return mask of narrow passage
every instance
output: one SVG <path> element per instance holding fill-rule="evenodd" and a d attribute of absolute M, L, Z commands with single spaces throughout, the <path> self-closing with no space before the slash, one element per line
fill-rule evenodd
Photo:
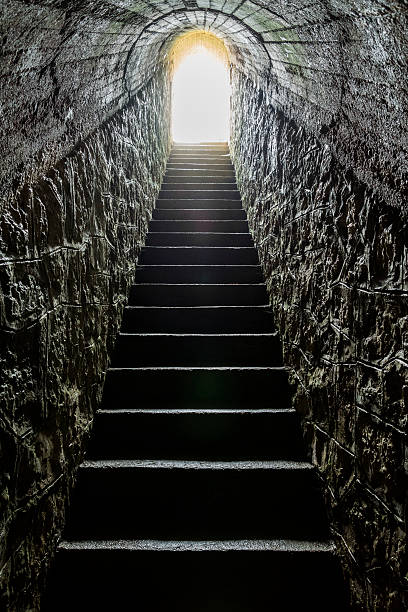
<path fill-rule="evenodd" d="M 227 144 L 174 145 L 140 260 L 105 385 L 103 406 L 96 416 L 94 436 L 86 461 L 82 464 L 64 539 L 60 544 L 48 594 L 48 610 L 135 610 L 193 612 L 284 610 L 343 610 L 339 571 L 330 539 L 316 475 L 304 456 L 299 423 L 291 408 L 287 377 L 261 271 L 237 187 Z"/>

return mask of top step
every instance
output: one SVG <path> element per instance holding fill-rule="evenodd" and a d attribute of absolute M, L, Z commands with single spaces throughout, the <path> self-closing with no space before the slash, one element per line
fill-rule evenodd
<path fill-rule="evenodd" d="M 178 153 L 193 154 L 202 155 L 200 154 L 215 153 L 217 154 L 222 153 L 229 155 L 229 148 L 226 146 L 187 146 L 189 145 L 183 146 L 180 145 L 171 149 L 171 154 Z"/>
<path fill-rule="evenodd" d="M 173 145 L 172 150 L 180 148 L 188 148 L 204 150 L 208 148 L 222 148 L 229 149 L 228 142 L 206 142 L 196 143 L 178 142 L 174 142 Z"/>
<path fill-rule="evenodd" d="M 221 163 L 230 164 L 232 169 L 231 157 L 227 154 L 205 153 L 194 153 L 171 153 L 168 161 L 173 163 L 176 162 L 204 162 L 210 164 L 217 164 Z"/>

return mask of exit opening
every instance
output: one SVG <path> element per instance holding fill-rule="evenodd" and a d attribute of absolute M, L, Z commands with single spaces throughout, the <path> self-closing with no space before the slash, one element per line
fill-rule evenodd
<path fill-rule="evenodd" d="M 229 141 L 230 109 L 230 81 L 228 56 L 226 48 L 222 40 L 207 32 L 195 31 L 180 37 L 176 42 L 173 48 L 172 113 L 172 137 L 175 142 L 190 142 L 188 143 Z"/>

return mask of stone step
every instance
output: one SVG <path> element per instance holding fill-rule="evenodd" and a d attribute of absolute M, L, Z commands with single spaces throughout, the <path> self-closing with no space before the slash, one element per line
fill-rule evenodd
<path fill-rule="evenodd" d="M 248 233 L 249 230 L 247 221 L 243 220 L 169 220 L 167 221 L 154 219 L 149 222 L 149 231 L 158 232 L 201 232 L 240 233 Z"/>
<path fill-rule="evenodd" d="M 201 367 L 153 367 L 151 368 L 112 368 L 107 371 L 104 390 L 103 408 L 113 409 L 120 408 L 164 408 L 229 409 L 245 408 L 249 409 L 282 408 L 288 407 L 289 399 L 288 371 L 281 367 L 221 367 L 217 368 Z"/>
<path fill-rule="evenodd" d="M 252 247 L 182 247 L 161 247 L 150 246 L 142 248 L 140 256 L 140 265 L 223 265 L 227 266 L 234 265 L 258 265 L 259 261 L 256 249 Z"/>
<path fill-rule="evenodd" d="M 117 337 L 110 365 L 114 368 L 158 367 L 181 367 L 266 366 L 282 366 L 282 358 L 280 340 L 276 332 L 265 334 L 173 334 L 127 333 L 122 332 Z"/>
<path fill-rule="evenodd" d="M 134 285 L 130 288 L 129 305 L 152 306 L 213 306 L 268 305 L 268 298 L 264 284 L 174 284 L 170 283 L 166 284 L 145 283 Z"/>
<path fill-rule="evenodd" d="M 202 161 L 194 162 L 168 162 L 166 167 L 166 171 L 173 170 L 204 170 L 208 171 L 219 170 L 226 170 L 233 173 L 233 167 L 231 163 L 215 162 L 208 162 L 203 159 Z"/>
<path fill-rule="evenodd" d="M 315 472 L 309 463 L 294 461 L 241 461 L 218 462 L 210 461 L 102 459 L 85 461 L 80 467 L 65 532 L 66 539 L 156 539 L 187 540 L 288 538 L 313 540 L 328 537 L 324 511 L 318 491 L 318 483 Z"/>
<path fill-rule="evenodd" d="M 122 332 L 179 333 L 266 333 L 275 331 L 271 308 L 267 306 L 235 306 L 163 307 L 127 306 L 124 310 L 122 325 Z"/>
<path fill-rule="evenodd" d="M 332 542 L 326 541 L 267 540 L 171 541 L 143 540 L 121 540 L 93 541 L 89 539 L 62 543 L 59 548 L 52 583 L 54 590 L 49 590 L 42 612 L 71 612 L 75 610 L 122 611 L 134 609 L 129 602 L 137 602 L 137 609 L 144 612 L 264 612 L 268 611 L 285 612 L 308 610 L 315 612 L 344 612 L 348 609 L 340 595 L 341 578 Z"/>
<path fill-rule="evenodd" d="M 192 175 L 176 172 L 178 173 L 166 174 L 162 184 L 163 188 L 164 187 L 177 183 L 181 182 L 186 183 L 202 184 L 213 183 L 227 183 L 233 185 L 234 188 L 236 188 L 236 181 L 234 175 L 223 175 L 212 173 L 208 173 L 201 175 Z"/>
<path fill-rule="evenodd" d="M 197 145 L 195 144 L 182 143 L 176 144 L 172 147 L 170 154 L 175 153 L 200 154 L 200 155 L 208 153 L 224 153 L 228 154 L 230 153 L 228 145 L 225 143 L 203 144 Z"/>
<path fill-rule="evenodd" d="M 218 283 L 227 284 L 235 284 L 239 283 L 248 284 L 258 284 L 263 282 L 263 276 L 260 266 L 256 265 L 137 265 L 135 275 L 135 282 L 140 283 L 189 284 L 187 283 L 214 284 Z"/>
<path fill-rule="evenodd" d="M 169 180 L 174 178 L 177 180 L 181 177 L 195 178 L 200 179 L 201 176 L 203 180 L 212 178 L 216 178 L 222 181 L 229 182 L 229 180 L 235 181 L 235 171 L 232 169 L 221 169 L 212 167 L 208 169 L 204 168 L 195 169 L 187 168 L 187 169 L 175 167 L 176 168 L 167 168 L 164 180 Z"/>
<path fill-rule="evenodd" d="M 240 201 L 240 194 L 238 190 L 232 189 L 228 186 L 224 189 L 220 189 L 216 188 L 212 189 L 200 189 L 197 185 L 197 189 L 161 189 L 158 197 L 158 201 L 165 199 L 165 200 L 170 199 L 180 200 L 185 199 L 203 200 L 214 199 L 223 199 L 236 200 Z"/>
<path fill-rule="evenodd" d="M 286 459 L 299 460 L 304 458 L 304 450 L 299 420 L 294 410 L 290 409 L 264 410 L 229 410 L 225 411 L 165 409 L 151 410 L 101 410 L 96 414 L 91 442 L 88 446 L 87 459 L 155 459 L 160 456 L 169 459 L 206 460 L 215 460 Z"/>
<path fill-rule="evenodd" d="M 228 167 L 232 171 L 234 170 L 233 166 L 228 156 L 208 156 L 204 157 L 188 156 L 183 156 L 179 155 L 177 156 L 170 156 L 167 163 L 166 169 L 174 164 L 178 164 L 183 165 L 183 164 L 206 165 L 209 169 L 215 167 L 219 165 Z"/>
<path fill-rule="evenodd" d="M 146 238 L 146 246 L 196 246 L 219 247 L 226 247 L 230 246 L 241 247 L 246 247 L 253 246 L 253 241 L 250 233 L 227 233 L 197 232 L 149 232 Z"/>
<path fill-rule="evenodd" d="M 222 155 L 230 157 L 230 153 L 228 148 L 220 146 L 211 148 L 211 147 L 202 148 L 200 149 L 192 147 L 181 147 L 173 148 L 170 152 L 170 157 L 176 155 L 186 155 L 203 156 L 207 155 L 214 156 Z"/>
<path fill-rule="evenodd" d="M 195 148 L 199 149 L 204 150 L 211 147 L 218 148 L 222 147 L 227 149 L 229 152 L 229 146 L 228 142 L 223 140 L 224 141 L 211 141 L 189 142 L 184 142 L 174 141 L 172 145 L 172 150 L 180 148 Z"/>
<path fill-rule="evenodd" d="M 228 150 L 222 149 L 212 149 L 214 150 L 202 151 L 190 151 L 174 150 L 170 152 L 168 159 L 182 158 L 189 159 L 193 158 L 196 159 L 202 159 L 203 157 L 207 159 L 224 159 L 231 162 L 231 157 Z"/>
<path fill-rule="evenodd" d="M 182 199 L 176 200 L 167 198 L 157 201 L 156 210 L 163 209 L 181 209 L 179 208 L 188 209 L 197 209 L 201 208 L 208 209 L 212 208 L 215 209 L 237 209 L 241 210 L 242 206 L 240 200 L 216 199 L 199 200 L 191 199 Z"/>
<path fill-rule="evenodd" d="M 226 191 L 229 193 L 239 194 L 235 184 L 231 183 L 216 182 L 214 183 L 208 182 L 201 184 L 201 183 L 185 181 L 179 181 L 179 182 L 166 185 L 162 185 L 160 195 L 170 198 L 175 191 L 193 191 L 194 193 L 204 191 L 204 192 L 211 191 Z M 169 193 L 169 197 L 165 195 Z"/>
<path fill-rule="evenodd" d="M 242 209 L 206 209 L 202 208 L 194 209 L 190 208 L 170 209 L 157 208 L 153 210 L 153 219 L 158 220 L 246 220 L 246 212 Z"/>

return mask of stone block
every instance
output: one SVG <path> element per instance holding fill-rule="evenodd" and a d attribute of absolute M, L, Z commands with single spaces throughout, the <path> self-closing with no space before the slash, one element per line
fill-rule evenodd
<path fill-rule="evenodd" d="M 364 409 L 370 412 L 381 414 L 383 413 L 384 400 L 383 399 L 383 372 L 381 368 L 358 362 L 356 369 L 356 403 Z"/>
<path fill-rule="evenodd" d="M 395 359 L 384 366 L 383 373 L 383 411 L 382 415 L 385 420 L 403 431 L 407 432 L 408 414 L 408 367 L 406 361 Z"/>
<path fill-rule="evenodd" d="M 32 230 L 33 219 L 32 218 L 33 197 L 32 190 L 29 186 L 25 186 L 12 198 L 5 204 L 0 206 L 0 263 L 14 258 L 29 259 L 33 251 Z"/>
<path fill-rule="evenodd" d="M 404 510 L 406 483 L 407 476 L 405 467 L 406 435 L 383 421 L 378 417 L 358 407 L 356 419 L 356 453 L 358 472 L 358 476 L 361 482 L 366 483 L 395 514 L 402 518 Z"/>
<path fill-rule="evenodd" d="M 55 171 L 35 185 L 32 198 L 33 204 L 33 220 L 34 250 L 36 255 L 39 256 L 49 252 L 64 243 L 65 235 L 65 218 L 66 214 L 65 205 L 61 191 L 61 180 L 58 172 Z"/>

